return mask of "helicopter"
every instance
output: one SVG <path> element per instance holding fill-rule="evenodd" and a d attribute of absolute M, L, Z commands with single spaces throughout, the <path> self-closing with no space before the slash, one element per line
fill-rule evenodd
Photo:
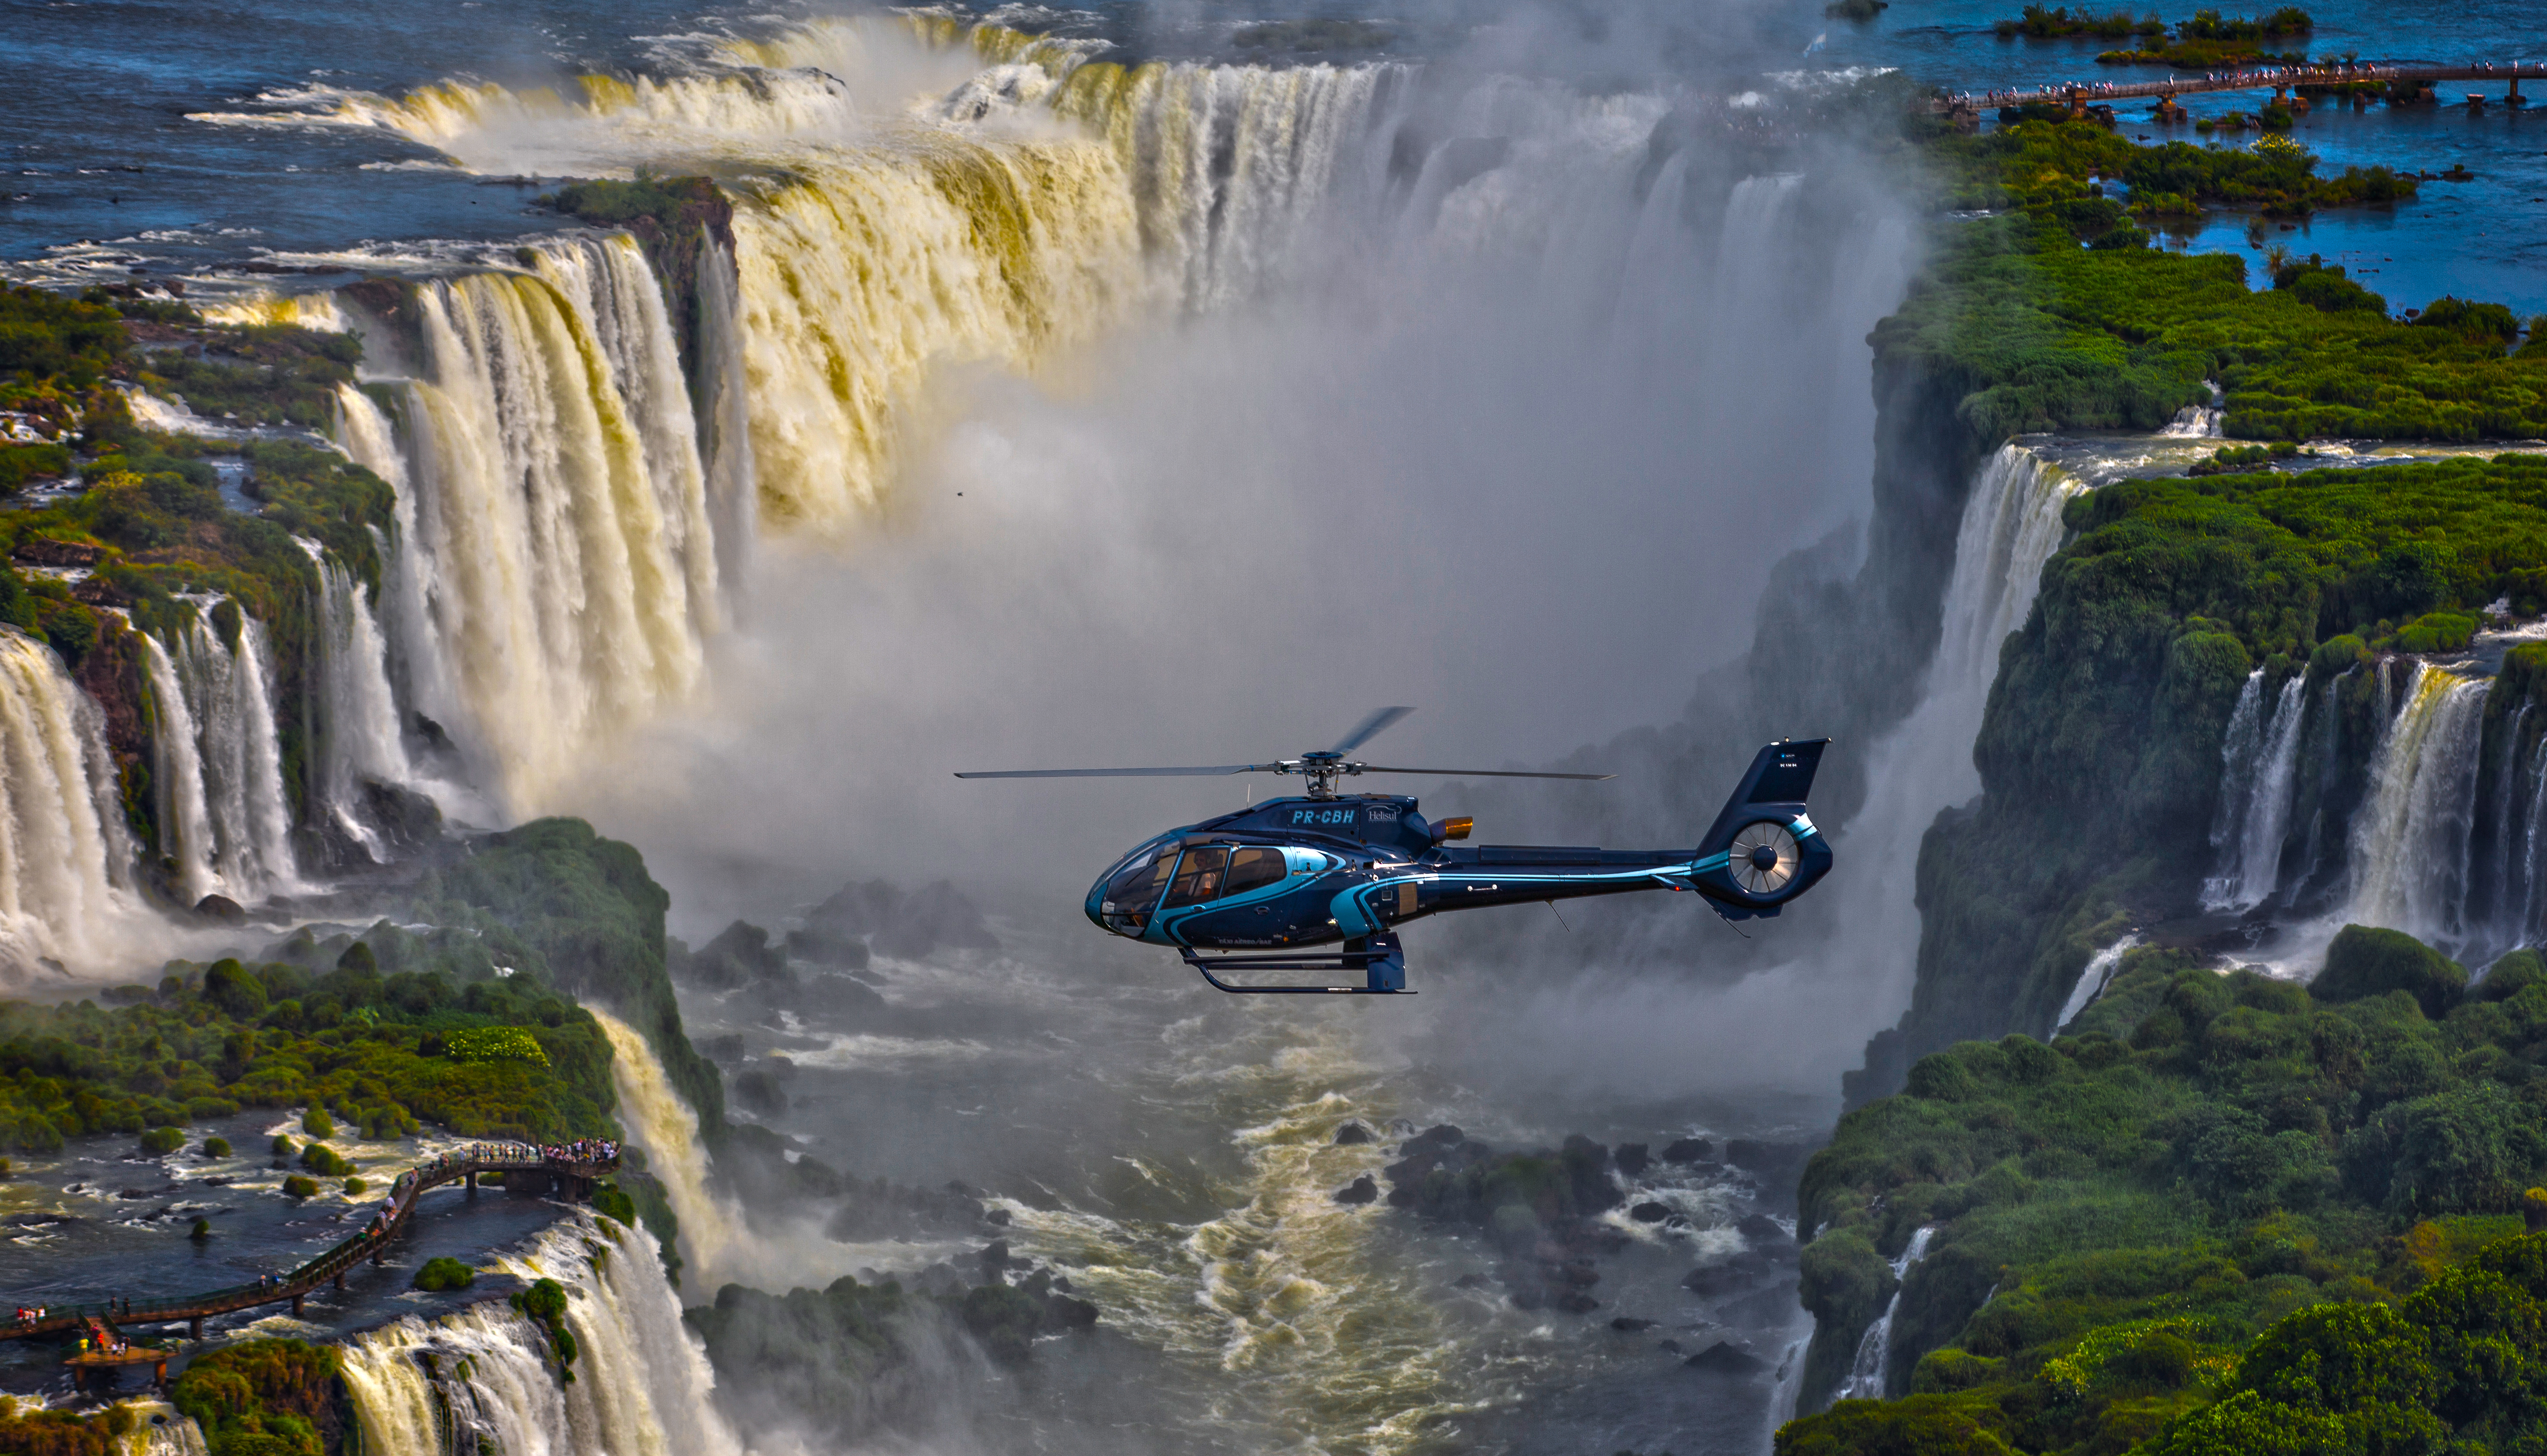
<path fill-rule="evenodd" d="M 1696 892 L 1726 921 L 1774 916 L 1830 871 L 1833 854 L 1806 814 L 1806 798 L 1828 739 L 1784 739 L 1762 746 L 1696 849 L 1647 851 L 1569 846 L 1457 845 L 1473 828 L 1470 816 L 1425 820 L 1411 796 L 1336 793 L 1339 780 L 1369 774 L 1605 781 L 1609 774 L 1384 767 L 1346 757 L 1413 709 L 1379 709 L 1331 748 L 1268 763 L 1207 766 L 960 772 L 962 779 L 1229 776 L 1262 773 L 1305 779 L 1307 791 L 1160 833 L 1123 856 L 1090 889 L 1084 909 L 1092 922 L 1111 934 L 1176 949 L 1215 989 L 1235 993 L 1404 993 L 1405 962 L 1396 927 L 1425 916 L 1485 906 L 1656 890 Z M 1224 973 L 1361 972 L 1361 985 L 1232 984 Z"/>

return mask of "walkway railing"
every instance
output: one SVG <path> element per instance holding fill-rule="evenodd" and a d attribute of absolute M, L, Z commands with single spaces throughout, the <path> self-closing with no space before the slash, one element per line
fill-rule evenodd
<path fill-rule="evenodd" d="M 561 1147 L 514 1144 L 480 1144 L 431 1159 L 399 1174 L 392 1184 L 383 1208 L 361 1232 L 284 1275 L 196 1295 L 148 1300 L 117 1300 L 45 1307 L 42 1320 L 0 1320 L 0 1339 L 77 1331 L 93 1320 L 124 1327 L 139 1324 L 187 1322 L 192 1335 L 200 1338 L 205 1318 L 270 1304 L 289 1302 L 297 1316 L 308 1291 L 332 1280 L 341 1290 L 345 1272 L 365 1257 L 379 1264 L 390 1242 L 404 1232 L 424 1191 L 464 1180 L 473 1190 L 481 1173 L 542 1173 L 553 1179 L 553 1191 L 577 1202 L 589 1199 L 595 1182 L 618 1171 L 616 1145 L 587 1142 Z"/>
<path fill-rule="evenodd" d="M 2520 106 L 2519 81 L 2547 79 L 2547 61 L 2446 65 L 2406 65 L 2353 62 L 2255 67 L 2172 76 L 2164 80 L 2055 84 L 2024 90 L 1961 93 L 1931 100 L 1932 111 L 1950 114 L 2025 105 L 2066 106 L 2076 113 L 2089 105 L 2120 100 L 2158 98 L 2163 104 L 2180 95 L 2211 92 L 2270 89 L 2283 96 L 2294 90 L 2329 90 L 2362 83 L 2420 86 L 2448 79 L 2507 83 L 2506 104 Z"/>

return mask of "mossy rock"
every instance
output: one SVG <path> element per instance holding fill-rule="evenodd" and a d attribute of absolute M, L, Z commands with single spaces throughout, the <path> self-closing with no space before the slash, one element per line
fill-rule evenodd
<path fill-rule="evenodd" d="M 148 1156 L 157 1156 L 175 1152 L 183 1145 L 184 1135 L 178 1128 L 164 1126 L 149 1130 L 141 1135 L 139 1142 L 141 1152 Z"/>
<path fill-rule="evenodd" d="M 427 1261 L 413 1276 L 412 1287 L 418 1290 L 437 1293 L 467 1289 L 475 1283 L 476 1270 L 456 1257 L 438 1256 Z"/>
<path fill-rule="evenodd" d="M 287 1177 L 282 1188 L 284 1196 L 298 1200 L 305 1200 L 315 1196 L 319 1190 L 315 1180 L 306 1175 L 295 1174 Z"/>
<path fill-rule="evenodd" d="M 2347 924 L 2328 948 L 2326 967 L 2310 986 L 2312 996 L 2325 1003 L 2339 1004 L 2402 990 L 2413 996 L 2428 1018 L 2439 1020 L 2467 986 L 2466 969 L 2411 936 L 2394 930 Z"/>
<path fill-rule="evenodd" d="M 202 1146 L 202 1153 L 205 1156 L 218 1158 L 230 1156 L 232 1153 L 231 1146 L 226 1139 L 216 1136 L 206 1140 Z"/>

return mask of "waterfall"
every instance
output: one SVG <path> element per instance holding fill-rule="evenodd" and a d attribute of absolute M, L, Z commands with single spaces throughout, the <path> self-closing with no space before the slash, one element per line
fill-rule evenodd
<path fill-rule="evenodd" d="M 698 1117 L 671 1086 L 661 1065 L 642 1034 L 606 1011 L 588 1007 L 613 1047 L 613 1080 L 630 1140 L 646 1152 L 649 1170 L 662 1183 L 668 1203 L 679 1222 L 684 1266 L 698 1272 L 701 1284 L 712 1290 L 732 1276 L 736 1257 L 749 1239 L 741 1210 L 729 1199 L 709 1189 L 706 1154 L 699 1137 Z"/>
<path fill-rule="evenodd" d="M 2089 959 L 2072 990 L 2053 1023 L 2053 1035 L 2063 1031 L 2101 994 L 2126 953 L 2142 942 L 2138 933 L 2131 933 L 2094 953 Z"/>
<path fill-rule="evenodd" d="M 2458 939 L 2467 872 L 2487 683 L 2417 662 L 2404 704 L 2390 718 L 2373 759 L 2369 796 L 2355 817 L 2350 855 L 2355 884 L 2346 916 L 2351 922 L 2399 929 L 2434 943 Z"/>
<path fill-rule="evenodd" d="M 2295 674 L 2283 683 L 2268 722 L 2259 718 L 2262 672 L 2259 668 L 2248 677 L 2224 741 L 2222 788 L 2212 841 L 2218 856 L 2216 873 L 2204 884 L 2203 902 L 2205 909 L 2243 911 L 2263 902 L 2276 889 L 2293 799 L 2300 742 L 2306 717 L 2304 675 Z"/>
<path fill-rule="evenodd" d="M 2522 828 L 2521 869 L 2521 888 L 2518 899 L 2518 913 L 2510 943 L 2525 944 L 2541 933 L 2541 841 L 2547 838 L 2547 739 L 2543 739 L 2529 762 L 2528 774 L 2532 789 Z"/>
<path fill-rule="evenodd" d="M 159 718 L 158 766 L 162 776 L 162 852 L 178 861 L 181 890 L 191 899 L 218 893 L 245 904 L 302 884 L 290 840 L 293 817 L 284 790 L 270 649 L 263 625 L 241 614 L 236 647 L 223 642 L 210 618 L 219 598 L 192 599 L 198 611 L 166 646 L 149 641 L 143 648 Z"/>
<path fill-rule="evenodd" d="M 316 698 L 320 729 L 316 794 L 332 820 L 378 864 L 392 857 L 365 804 L 364 784 L 406 785 L 415 777 L 403 740 L 398 712 L 388 674 L 388 649 L 364 586 L 316 541 L 298 540 L 320 573 Z"/>
<path fill-rule="evenodd" d="M 691 414 L 680 394 L 678 354 L 654 278 L 632 242 L 620 235 L 554 244 L 539 253 L 538 274 L 483 274 L 436 283 L 417 291 L 426 365 L 403 388 L 405 461 L 379 437 L 380 411 L 356 390 L 340 392 L 350 449 L 364 464 L 405 467 L 386 475 L 398 487 L 399 570 L 389 616 L 418 708 L 444 726 L 470 760 L 474 781 L 511 814 L 536 813 L 548 788 L 596 737 L 693 687 L 702 666 L 702 634 L 717 622 L 715 554 Z"/>
<path fill-rule="evenodd" d="M 44 960 L 93 960 L 105 949 L 108 931 L 138 908 L 125 881 L 132 850 L 126 841 L 116 775 L 98 710 L 77 688 L 50 649 L 11 628 L 0 626 L 0 969 L 22 975 Z"/>
<path fill-rule="evenodd" d="M 2523 943 L 2527 934 L 2525 883 L 2515 888 L 2514 863 L 2525 858 L 2522 842 L 2532 826 L 2519 813 L 2527 796 L 2522 791 L 2527 781 L 2521 749 L 2522 732 L 2533 705 L 2524 701 L 2504 722 L 2495 768 L 2495 795 L 2491 810 L 2491 835 L 2482 907 L 2487 949 L 2511 949 Z M 2477 898 L 2474 885 L 2467 892 L 2472 902 Z"/>
<path fill-rule="evenodd" d="M 1876 882 L 1869 889 L 1873 912 L 1854 918 L 1848 933 L 1849 955 L 1867 963 L 1910 965 L 1903 948 L 1917 945 L 1916 865 L 1920 840 L 1941 811 L 1970 800 L 1981 788 L 1973 757 L 2001 644 L 2031 609 L 2044 563 L 2062 541 L 2062 508 L 2086 486 L 2020 446 L 2003 446 L 1977 472 L 1964 506 L 1953 572 L 1945 596 L 1941 641 L 1918 708 L 1870 751 L 1868 803 L 1851 821 L 1868 827 L 1861 861 Z"/>
<path fill-rule="evenodd" d="M 1835 1394 L 1834 1400 L 1881 1400 L 1887 1398 L 1887 1368 L 1892 1323 L 1902 1293 L 1898 1285 L 1880 1318 L 1863 1333 L 1851 1373 Z M 1936 1228 L 1924 1225 L 1915 1232 L 1903 1253 L 1890 1264 L 1895 1281 L 1903 1280 L 1910 1268 L 1923 1258 Z"/>
<path fill-rule="evenodd" d="M 194 904 L 218 889 L 217 842 L 212 826 L 196 724 L 172 662 L 154 637 L 140 633 L 153 714 L 154 780 L 160 854 L 175 865 L 177 893 L 186 903 Z"/>
<path fill-rule="evenodd" d="M 587 1215 L 564 1219 L 494 1264 L 524 1282 L 555 1278 L 569 1293 L 566 1322 L 579 1349 L 572 1384 L 563 1384 L 552 1366 L 545 1331 L 503 1303 L 489 1300 L 431 1322 L 410 1316 L 345 1342 L 343 1372 L 368 1456 L 739 1456 L 742 1444 L 713 1406 L 711 1369 L 680 1322 L 680 1305 L 663 1275 L 654 1241 L 641 1229 L 618 1230 Z"/>

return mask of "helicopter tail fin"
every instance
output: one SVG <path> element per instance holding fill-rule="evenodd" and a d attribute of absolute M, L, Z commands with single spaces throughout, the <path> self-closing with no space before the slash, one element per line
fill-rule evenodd
<path fill-rule="evenodd" d="M 1744 826 L 1763 819 L 1789 821 L 1804 815 L 1808 794 L 1829 738 L 1797 740 L 1787 739 L 1762 746 L 1696 851 L 1702 857 L 1725 853 Z"/>

